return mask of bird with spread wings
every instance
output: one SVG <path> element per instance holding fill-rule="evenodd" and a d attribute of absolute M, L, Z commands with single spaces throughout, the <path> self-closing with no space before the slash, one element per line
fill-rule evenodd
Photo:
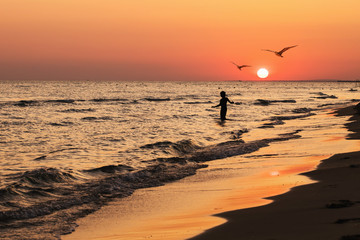
<path fill-rule="evenodd" d="M 247 67 L 252 67 L 249 65 L 239 65 L 233 62 L 230 63 L 234 64 L 239 70 L 242 70 L 242 68 Z"/>
<path fill-rule="evenodd" d="M 286 51 L 299 45 L 293 45 L 295 46 L 286 47 L 279 51 L 277 51 L 266 49 L 262 49 L 263 51 L 267 51 L 275 53 L 277 56 L 282 57 L 283 57 L 282 54 Z"/>

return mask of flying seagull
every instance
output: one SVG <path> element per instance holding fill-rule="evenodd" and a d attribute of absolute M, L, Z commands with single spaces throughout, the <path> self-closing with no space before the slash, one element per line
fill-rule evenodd
<path fill-rule="evenodd" d="M 252 67 L 249 65 L 237 65 L 236 63 L 232 62 L 230 63 L 234 64 L 239 70 L 242 70 L 242 68 L 247 67 Z"/>
<path fill-rule="evenodd" d="M 293 45 L 295 46 L 286 47 L 279 51 L 275 51 L 266 49 L 262 49 L 263 51 L 267 51 L 275 53 L 277 56 L 282 57 L 283 57 L 282 54 L 286 51 L 299 45 Z"/>

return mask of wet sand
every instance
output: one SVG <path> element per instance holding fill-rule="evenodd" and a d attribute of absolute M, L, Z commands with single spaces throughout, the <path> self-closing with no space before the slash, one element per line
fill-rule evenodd
<path fill-rule="evenodd" d="M 240 177 L 235 175 L 241 174 L 241 170 L 229 171 L 217 171 L 218 168 L 223 168 L 222 164 L 209 166 L 208 171 L 199 171 L 196 175 L 159 187 L 138 190 L 130 197 L 116 201 L 104 207 L 95 213 L 78 220 L 79 227 L 72 234 L 63 236 L 62 239 L 69 239 L 73 240 L 90 239 L 122 240 L 129 239 L 184 239 L 192 237 L 208 229 L 223 223 L 225 219 L 211 216 L 221 212 L 267 204 L 269 200 L 261 199 L 265 196 L 283 193 L 296 183 L 309 183 L 306 177 L 293 174 L 314 168 L 319 160 L 315 158 L 306 165 L 300 164 L 278 170 L 285 173 L 280 176 L 266 174 L 271 171 L 256 173 L 250 177 Z M 237 168 L 236 163 L 235 157 L 233 168 Z M 247 169 L 243 171 L 252 171 Z"/>
<path fill-rule="evenodd" d="M 228 220 L 228 222 L 224 224 L 209 230 L 199 236 L 192 238 L 192 240 L 231 239 L 268 239 L 275 240 L 302 239 L 313 240 L 325 239 L 329 240 L 333 239 L 350 240 L 360 239 L 360 151 L 341 154 L 337 154 L 325 160 L 318 166 L 316 170 L 305 173 L 304 175 L 317 182 L 312 184 L 295 187 L 290 192 L 270 198 L 273 202 L 267 205 L 253 208 L 245 209 L 222 213 L 217 215 Z M 347 139 L 359 139 L 360 133 L 360 116 L 352 106 L 335 111 L 336 115 L 341 116 L 352 116 L 346 126 L 349 131 Z"/>
<path fill-rule="evenodd" d="M 204 234 L 198 236 L 193 239 L 338 239 L 345 235 L 357 235 L 356 227 L 360 222 L 357 218 L 356 212 L 360 198 L 360 190 L 358 186 L 352 183 L 359 180 L 360 168 L 357 168 L 356 156 L 360 157 L 358 153 L 353 153 L 337 155 L 323 162 L 316 171 L 310 172 L 304 176 L 297 173 L 311 171 L 317 166 L 320 160 L 330 156 L 325 150 L 322 156 L 308 156 L 289 166 L 285 164 L 273 170 L 274 161 L 260 172 L 249 173 L 251 170 L 241 156 L 228 159 L 225 166 L 231 166 L 232 170 L 225 170 L 222 161 L 209 162 L 209 167 L 201 170 L 195 175 L 164 186 L 154 188 L 138 190 L 130 197 L 116 201 L 94 213 L 78 221 L 79 226 L 73 234 L 62 236 L 62 239 L 184 239 L 192 237 L 207 230 Z M 280 146 L 297 147 L 298 141 L 293 143 L 274 145 L 259 150 L 256 154 L 265 156 L 278 151 Z M 354 149 L 354 145 L 345 149 L 349 141 L 333 142 L 346 151 Z M 339 115 L 346 116 L 353 113 L 351 107 L 339 111 Z M 357 125 L 349 123 L 354 132 L 358 132 Z M 340 219 L 350 219 L 340 223 L 334 223 Z M 273 196 L 278 196 L 263 200 L 263 196 Z M 242 177 L 242 172 L 246 170 L 246 177 Z M 310 184 L 300 187 L 292 187 L 303 184 Z M 338 148 L 332 152 L 342 152 Z M 277 164 L 283 164 L 281 158 Z M 322 181 L 311 185 L 314 181 Z M 278 170 L 281 174 L 275 174 Z"/>

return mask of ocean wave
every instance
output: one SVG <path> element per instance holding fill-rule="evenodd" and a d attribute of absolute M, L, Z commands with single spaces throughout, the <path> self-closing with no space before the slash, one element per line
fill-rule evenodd
<path fill-rule="evenodd" d="M 73 103 L 77 100 L 69 99 L 60 99 L 56 100 L 47 100 L 43 102 L 54 103 Z"/>
<path fill-rule="evenodd" d="M 172 149 L 177 152 L 177 153 L 183 155 L 181 154 L 186 154 L 191 153 L 197 150 L 203 148 L 193 142 L 192 140 L 181 140 L 183 141 L 179 141 L 172 145 Z"/>
<path fill-rule="evenodd" d="M 89 121 L 104 120 L 112 120 L 112 118 L 107 116 L 100 117 L 96 117 L 88 116 L 90 117 L 85 117 L 81 118 L 81 120 L 85 121 Z"/>
<path fill-rule="evenodd" d="M 257 99 L 255 103 L 254 104 L 256 105 L 267 106 L 274 103 L 296 103 L 296 100 L 291 99 L 287 100 L 271 100 Z"/>
<path fill-rule="evenodd" d="M 52 99 L 48 100 L 22 100 L 15 102 L 9 102 L 7 103 L 16 106 L 22 107 L 33 106 L 37 106 L 41 105 L 45 103 L 65 104 L 70 104 L 74 103 L 80 100 L 68 99 Z"/>
<path fill-rule="evenodd" d="M 99 172 L 104 173 L 112 173 L 112 174 L 116 172 L 132 171 L 135 169 L 131 167 L 126 165 L 121 165 L 121 164 L 119 165 L 109 165 L 100 167 L 87 170 L 84 170 L 84 172 L 95 173 Z"/>
<path fill-rule="evenodd" d="M 39 103 L 39 101 L 31 100 L 21 100 L 19 101 L 14 103 L 13 105 L 16 106 L 22 107 L 31 106 L 38 105 Z"/>
<path fill-rule="evenodd" d="M 196 100 L 201 98 L 197 95 L 191 94 L 187 94 L 183 95 L 179 95 L 173 99 L 178 101 L 181 100 L 189 99 Z"/>
<path fill-rule="evenodd" d="M 9 125 L 19 126 L 24 125 L 32 125 L 33 123 L 34 122 L 26 121 L 2 121 L 1 120 L 0 125 L 8 126 Z"/>
<path fill-rule="evenodd" d="M 96 99 L 91 99 L 87 100 L 83 99 L 55 99 L 33 100 L 27 100 L 11 101 L 1 102 L 2 107 L 3 106 L 7 106 L 7 105 L 20 107 L 41 106 L 45 104 L 52 104 L 56 105 L 67 104 L 65 105 L 71 104 L 75 104 L 81 102 L 92 102 L 96 103 L 117 102 L 123 104 L 135 104 L 139 102 L 136 100 L 129 101 L 128 99 L 116 98 L 94 98 Z M 58 112 L 79 112 L 94 111 L 93 109 L 89 108 L 87 109 L 77 109 L 61 110 Z M 158 100 L 159 101 L 164 100 L 168 100 L 166 99 L 150 99 L 149 101 L 153 100 L 154 101 Z"/>
<path fill-rule="evenodd" d="M 195 101 L 197 102 L 194 101 L 192 102 L 184 102 L 184 104 L 194 105 L 197 104 L 212 104 L 212 101 Z"/>
<path fill-rule="evenodd" d="M 16 190 L 17 189 L 12 186 L 14 185 L 10 185 L 0 189 L 0 199 L 2 202 L 11 198 L 14 196 L 17 196 L 21 194 Z"/>
<path fill-rule="evenodd" d="M 12 238 L 15 231 L 30 232 L 29 238 L 36 232 L 42 232 L 47 228 L 46 238 L 50 239 L 61 234 L 69 233 L 74 230 L 74 224 L 75 220 L 96 210 L 114 198 L 122 198 L 130 195 L 137 189 L 158 186 L 195 174 L 197 169 L 205 167 L 204 162 L 253 152 L 262 147 L 268 146 L 271 142 L 284 141 L 300 137 L 297 131 L 276 137 L 246 143 L 242 141 L 231 141 L 203 147 L 198 146 L 190 140 L 185 140 L 174 143 L 167 141 L 144 145 L 148 148 L 156 147 L 171 147 L 181 156 L 175 157 L 152 159 L 152 164 L 142 169 L 137 170 L 129 166 L 123 165 L 109 165 L 91 169 L 83 170 L 81 174 L 53 168 L 44 168 L 36 169 L 19 174 L 8 176 L 8 181 L 13 180 L 13 183 L 0 190 L 2 198 L 0 204 L 1 209 L 0 214 L 0 237 L 5 238 Z M 82 178 L 76 177 L 80 174 Z M 50 224 L 55 222 L 60 224 Z"/>
<path fill-rule="evenodd" d="M 317 114 L 313 113 L 307 111 L 311 111 L 310 110 L 305 108 L 295 111 L 298 113 L 307 112 L 309 112 L 305 114 L 299 114 L 287 116 L 274 116 L 267 120 L 271 121 L 266 123 L 265 123 L 258 128 L 274 128 L 275 125 L 282 125 L 286 123 L 284 121 L 288 120 L 292 120 L 302 118 L 304 118 L 315 115 Z"/>
<path fill-rule="evenodd" d="M 60 152 L 71 150 L 76 150 L 80 148 L 66 148 L 64 149 L 60 149 L 52 151 L 51 151 L 45 155 L 43 155 L 32 160 L 37 161 L 42 160 L 46 158 L 48 155 Z"/>
<path fill-rule="evenodd" d="M 196 144 L 191 140 L 182 140 L 175 143 L 168 141 L 164 141 L 148 144 L 142 146 L 139 148 L 146 149 L 153 149 L 157 148 L 162 149 L 170 149 L 177 154 L 183 155 L 184 154 L 190 153 L 196 150 L 202 148 Z"/>
<path fill-rule="evenodd" d="M 319 96 L 315 97 L 312 98 L 320 99 L 326 99 L 330 98 L 333 99 L 337 99 L 338 97 L 334 95 L 329 95 L 322 92 L 311 92 L 311 94 L 315 94 Z"/>
<path fill-rule="evenodd" d="M 61 149 L 55 150 L 50 152 L 45 155 L 39 156 L 41 157 L 34 158 L 33 162 L 34 161 L 38 161 L 43 160 L 46 158 L 47 158 L 48 155 L 60 152 L 71 150 L 76 150 L 80 148 L 63 148 L 65 149 Z"/>
<path fill-rule="evenodd" d="M 322 99 L 329 99 L 327 98 L 333 99 L 337 99 L 338 97 L 334 95 L 326 95 L 328 96 L 323 96 L 315 97 L 313 98 Z"/>
<path fill-rule="evenodd" d="M 355 102 L 351 100 L 349 101 L 345 101 L 341 102 L 331 103 L 322 104 L 317 106 L 319 108 L 326 108 L 330 106 L 343 106 L 350 103 Z M 355 101 L 357 101 L 356 99 Z M 359 99 L 358 101 L 360 101 Z"/>
<path fill-rule="evenodd" d="M 69 172 L 64 171 L 54 168 L 41 168 L 6 176 L 6 182 L 9 183 L 0 189 L 1 196 L 0 207 L 0 221 L 11 220 L 4 218 L 4 214 L 9 211 L 11 212 L 18 211 L 22 209 L 45 201 L 56 196 L 66 194 L 65 188 L 60 186 L 71 186 L 77 179 L 74 175 Z M 20 220 L 20 217 L 16 218 Z"/>
<path fill-rule="evenodd" d="M 265 123 L 261 126 L 258 128 L 274 128 L 275 125 L 281 125 L 285 124 L 285 122 L 279 119 L 275 119 L 277 120 L 272 120 L 271 122 Z"/>
<path fill-rule="evenodd" d="M 295 108 L 297 109 L 293 109 L 292 112 L 295 113 L 308 113 L 314 110 L 315 109 L 307 108 Z"/>
<path fill-rule="evenodd" d="M 172 157 L 168 158 L 157 158 L 156 161 L 161 162 L 170 163 L 183 164 L 187 164 L 188 162 L 186 158 L 180 157 Z"/>
<path fill-rule="evenodd" d="M 78 113 L 85 112 L 95 112 L 95 109 L 89 108 L 83 109 L 79 109 L 69 108 L 71 109 L 61 110 L 57 112 L 62 112 L 69 113 L 74 112 Z"/>
<path fill-rule="evenodd" d="M 243 129 L 235 131 L 230 132 L 231 136 L 232 139 L 237 140 L 241 139 L 242 135 L 245 133 L 249 132 L 249 130 L 245 128 L 246 129 Z"/>
<path fill-rule="evenodd" d="M 200 162 L 204 162 L 219 159 L 250 153 L 256 151 L 261 148 L 268 146 L 271 142 L 286 141 L 292 139 L 300 138 L 301 136 L 297 134 L 300 131 L 296 131 L 296 132 L 285 134 L 275 138 L 271 138 L 253 141 L 252 142 L 236 141 L 230 141 L 218 144 L 204 148 L 198 150 L 192 153 L 187 159 L 190 161 Z"/>
<path fill-rule="evenodd" d="M 169 101 L 172 99 L 168 98 L 146 98 L 143 100 L 154 102 Z"/>
<path fill-rule="evenodd" d="M 67 126 L 75 124 L 72 122 L 67 121 L 63 121 L 59 123 L 49 123 L 49 125 L 54 126 Z"/>
<path fill-rule="evenodd" d="M 196 170 L 206 166 L 199 164 L 170 164 L 160 163 L 148 167 L 144 169 L 125 173 L 109 172 L 109 176 L 102 178 L 91 179 L 85 182 L 72 185 L 61 185 L 57 184 L 53 186 L 52 200 L 45 196 L 42 201 L 20 205 L 7 210 L 0 211 L 0 235 L 2 239 L 7 238 L 16 239 L 14 233 L 20 229 L 23 232 L 29 232 L 28 239 L 34 238 L 31 234 L 36 234 L 36 232 L 43 232 L 45 228 L 48 232 L 44 233 L 46 239 L 52 239 L 59 235 L 71 232 L 74 228 L 74 221 L 78 218 L 88 214 L 96 210 L 114 197 L 125 197 L 131 195 L 134 190 L 141 188 L 159 186 L 171 181 L 174 181 L 195 174 Z M 28 179 L 30 174 L 32 178 L 41 179 L 50 179 L 56 182 L 63 182 L 62 178 L 58 179 L 60 170 L 52 169 L 44 169 L 42 170 L 35 170 L 25 174 L 25 178 Z M 2 208 L 13 206 L 11 201 L 2 202 Z M 93 169 L 94 171 L 114 168 L 114 166 L 106 166 L 100 169 Z M 19 197 L 15 202 L 21 202 Z M 56 222 L 59 224 L 50 224 Z M 38 229 L 35 232 L 34 227 Z"/>
<path fill-rule="evenodd" d="M 169 141 L 163 141 L 154 143 L 150 144 L 147 144 L 139 147 L 142 148 L 150 149 L 159 148 L 163 148 L 163 147 L 167 148 L 171 146 L 172 144 L 173 146 L 173 143 Z"/>
<path fill-rule="evenodd" d="M 299 115 L 281 116 L 274 116 L 270 118 L 271 121 L 275 121 L 279 120 L 283 121 L 284 120 L 291 120 L 295 119 L 304 118 L 311 116 L 316 115 L 315 113 L 309 113 L 305 114 Z"/>
<path fill-rule="evenodd" d="M 92 99 L 89 101 L 96 102 L 124 102 L 128 101 L 128 99 L 114 98 L 95 98 L 97 99 Z"/>
<path fill-rule="evenodd" d="M 21 183 L 25 182 L 37 185 L 47 185 L 53 183 L 57 183 L 64 182 L 75 179 L 75 178 L 72 174 L 67 172 L 61 171 L 55 168 L 39 168 L 41 169 L 30 170 L 32 171 L 27 171 L 19 176 L 15 177 L 16 180 Z"/>

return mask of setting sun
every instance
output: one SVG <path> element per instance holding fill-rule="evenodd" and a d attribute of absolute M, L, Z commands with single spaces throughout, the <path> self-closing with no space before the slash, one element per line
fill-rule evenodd
<path fill-rule="evenodd" d="M 268 77 L 269 73 L 267 69 L 263 68 L 260 68 L 257 72 L 257 76 L 260 78 L 264 78 Z"/>

